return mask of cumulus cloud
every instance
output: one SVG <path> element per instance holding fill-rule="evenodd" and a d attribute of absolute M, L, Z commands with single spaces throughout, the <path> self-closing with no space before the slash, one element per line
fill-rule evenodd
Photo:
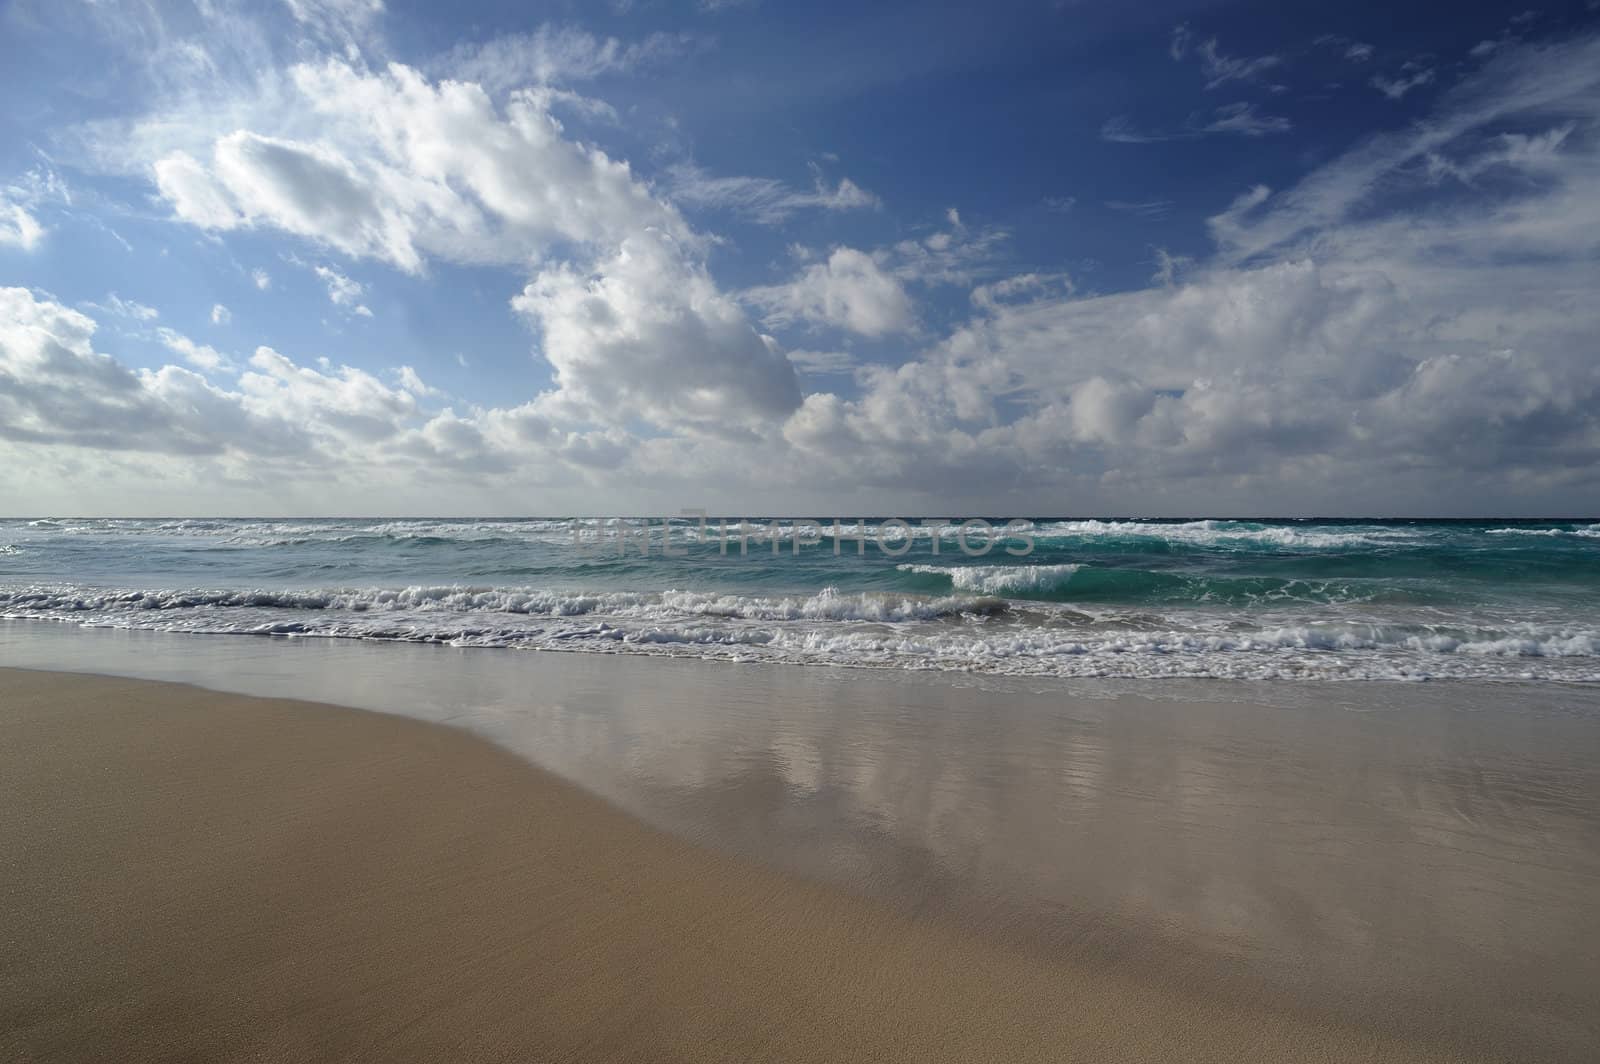
<path fill-rule="evenodd" d="M 365 291 L 365 286 L 326 264 L 313 267 L 313 272 L 325 283 L 330 301 L 336 305 L 347 309 L 358 316 L 371 317 L 373 312 L 359 300 Z"/>
<path fill-rule="evenodd" d="M 776 331 L 792 327 L 839 329 L 870 338 L 912 334 L 919 326 L 911 289 L 971 285 L 993 276 L 1001 248 L 1009 240 L 1009 232 L 999 227 L 968 228 L 955 208 L 949 208 L 943 226 L 920 237 L 904 239 L 869 251 L 838 246 L 821 258 L 811 249 L 792 245 L 790 255 L 805 264 L 794 277 L 785 283 L 752 287 L 740 294 L 742 299 L 762 312 L 764 322 Z"/>
<path fill-rule="evenodd" d="M 539 330 L 542 354 L 554 370 L 558 389 L 541 397 L 539 407 L 553 416 L 617 425 L 639 417 L 656 424 L 712 432 L 751 428 L 786 414 L 800 403 L 794 370 L 775 341 L 752 328 L 739 305 L 718 289 L 701 263 L 669 234 L 650 229 L 625 239 L 616 253 L 586 271 L 563 265 L 542 271 L 512 303 Z"/>
<path fill-rule="evenodd" d="M 0 437 L 16 442 L 64 444 L 110 451 L 139 451 L 185 455 L 215 455 L 244 441 L 261 453 L 281 454 L 302 446 L 303 432 L 290 424 L 267 424 L 196 373 L 174 366 L 136 372 L 91 346 L 96 325 L 89 317 L 19 288 L 0 289 Z"/>
<path fill-rule="evenodd" d="M 226 325 L 231 323 L 232 317 L 231 311 L 224 304 L 213 304 L 210 314 L 210 319 L 213 325 Z"/>
<path fill-rule="evenodd" d="M 270 226 L 328 246 L 353 257 L 379 259 L 408 272 L 420 273 L 428 256 L 469 263 L 526 263 L 571 245 L 614 245 L 630 234 L 652 226 L 686 240 L 694 237 L 675 209 L 655 198 L 629 167 L 599 149 L 567 138 L 546 97 L 534 92 L 515 92 L 502 111 L 481 86 L 458 82 L 431 83 L 415 70 L 395 63 L 379 74 L 338 59 L 298 65 L 289 72 L 296 105 L 320 118 L 316 137 L 284 136 L 269 130 L 236 130 L 217 136 L 204 160 L 179 149 L 155 159 L 153 170 L 158 187 L 179 218 L 212 230 Z"/>
<path fill-rule="evenodd" d="M 1464 499 L 1600 500 L 1600 315 L 1590 295 L 1600 281 L 1600 38 L 1586 37 L 1539 47 L 1507 43 L 1470 76 L 1430 97 L 1427 121 L 1361 141 L 1288 187 L 1246 186 L 1208 220 L 1214 251 L 1184 259 L 1158 249 L 1152 288 L 1109 294 L 1079 291 L 1062 273 L 1002 271 L 1005 230 L 967 224 L 956 212 L 891 244 L 799 249 L 785 281 L 729 295 L 706 266 L 713 240 L 684 221 L 670 180 L 652 187 L 623 162 L 564 130 L 546 93 L 432 81 L 403 65 L 371 70 L 352 58 L 301 63 L 282 82 L 292 107 L 244 108 L 199 137 L 153 120 L 135 142 L 176 219 L 214 231 L 269 227 L 349 256 L 424 275 L 433 262 L 510 264 L 521 272 L 511 307 L 529 322 L 553 383 L 519 406 L 451 406 L 413 370 L 303 365 L 265 346 L 232 378 L 223 355 L 174 333 L 160 338 L 187 365 L 137 371 L 94 349 L 94 322 L 44 296 L 12 288 L 0 296 L 0 433 L 17 445 L 239 460 L 254 469 L 335 470 L 396 480 L 459 471 L 461 484 L 562 477 L 625 498 L 642 484 L 724 485 L 726 499 L 751 486 L 752 455 L 819 493 L 844 478 L 886 500 L 1025 500 L 1051 508 L 1253 509 L 1263 499 L 1349 510 L 1434 508 Z M 784 198 L 842 194 L 843 183 L 803 189 L 734 177 L 719 202 L 748 216 L 811 208 Z M 1186 33 L 1173 35 L 1174 58 L 1197 56 L 1212 84 L 1243 83 L 1273 64 L 1231 58 Z M 964 319 L 936 333 L 914 299 L 936 286 L 960 286 Z M 1229 104 L 1194 121 L 1242 136 L 1277 132 L 1256 109 Z M 851 357 L 848 336 L 811 336 L 787 355 L 762 329 L 843 332 L 876 340 L 870 362 Z M 1107 202 L 1134 218 L 1160 219 L 1173 203 Z"/>
<path fill-rule="evenodd" d="M 1425 126 L 1364 142 L 1285 192 L 1255 186 L 1211 220 L 1220 254 L 1208 261 L 1158 272 L 1159 289 L 1085 298 L 1021 285 L 1024 299 L 976 301 L 980 314 L 913 363 L 869 375 L 861 396 L 811 395 L 785 428 L 791 445 L 834 463 L 863 450 L 875 457 L 860 467 L 883 486 L 1000 485 L 1008 475 L 1033 487 L 1101 499 L 1208 499 L 1294 498 L 1297 478 L 1314 485 L 1314 498 L 1344 509 L 1441 505 L 1441 499 L 1595 499 L 1600 441 L 1600 315 L 1585 294 L 1600 282 L 1596 128 L 1600 128 L 1600 67 L 1592 39 L 1508 55 L 1457 89 Z M 1374 189 L 1422 191 L 1442 173 L 1429 159 L 1444 160 L 1474 195 L 1422 213 L 1381 207 Z M 1494 185 L 1469 183 L 1486 172 L 1500 175 Z"/>
<path fill-rule="evenodd" d="M 825 261 L 807 266 L 796 280 L 783 285 L 753 288 L 743 293 L 746 300 L 763 309 L 768 324 L 778 328 L 800 321 L 839 327 L 864 336 L 877 337 L 910 330 L 916 322 L 912 305 L 900 281 L 889 273 L 871 255 L 853 248 L 841 247 L 833 250 Z"/>
<path fill-rule="evenodd" d="M 868 470 L 880 485 L 936 491 L 941 485 L 997 483 L 997 462 L 1039 491 L 1075 489 L 1102 498 L 1119 483 L 1140 496 L 1164 489 L 1199 504 L 1206 490 L 1288 490 L 1283 478 L 1297 468 L 1319 470 L 1321 491 L 1373 491 L 1353 471 L 1390 482 L 1471 468 L 1505 477 L 1512 469 L 1556 483 L 1594 483 L 1589 464 L 1600 441 L 1600 365 L 1559 312 L 1572 310 L 1570 294 L 1515 316 L 1516 345 L 1484 342 L 1460 309 L 1443 321 L 1434 294 L 1354 264 L 1322 265 L 1303 260 L 1212 274 L 1169 288 L 1094 298 L 1047 297 L 995 306 L 916 363 L 872 375 L 859 399 L 812 395 L 785 431 L 792 445 L 835 463 L 862 452 L 874 455 Z M 1005 407 L 1020 403 L 1027 412 L 1008 420 Z M 1512 311 L 1503 296 L 1494 317 Z"/>
<path fill-rule="evenodd" d="M 719 290 L 703 264 L 709 242 L 625 163 L 568 136 L 542 92 L 514 90 L 502 108 L 481 85 L 429 79 L 398 63 L 376 73 L 343 59 L 297 65 L 289 74 L 299 105 L 319 118 L 315 130 L 240 129 L 217 136 L 205 162 L 184 152 L 164 154 L 154 165 L 158 185 L 179 218 L 212 230 L 271 226 L 359 258 L 374 259 L 418 275 L 431 261 L 520 264 L 535 276 L 513 305 L 537 327 L 544 356 L 556 371 L 557 389 L 539 400 L 542 412 L 603 427 L 642 418 L 673 431 L 702 431 L 718 425 L 749 426 L 784 415 L 800 401 L 793 369 L 774 341 L 755 332 L 737 303 Z M 362 285 L 330 266 L 315 267 L 334 303 L 366 315 Z M 866 193 L 843 181 L 813 194 L 812 205 L 842 207 L 865 201 Z M 766 201 L 767 211 L 785 209 L 780 197 Z M 788 207 L 809 201 L 794 194 Z"/>
<path fill-rule="evenodd" d="M 231 369 L 233 364 L 217 350 L 207 345 L 200 344 L 170 328 L 162 327 L 157 330 L 157 335 L 162 344 L 191 364 L 204 371 L 211 371 Z"/>
<path fill-rule="evenodd" d="M 96 324 L 90 317 L 22 288 L 0 288 L 0 441 L 36 449 L 34 455 L 59 454 L 62 448 L 88 450 L 113 461 L 118 453 L 154 455 L 190 463 L 223 463 L 209 468 L 282 484 L 304 477 L 342 479 L 365 486 L 382 477 L 395 485 L 452 471 L 503 472 L 515 468 L 535 481 L 574 475 L 571 470 L 592 468 L 612 446 L 625 452 L 626 435 L 556 430 L 526 407 L 465 412 L 424 409 L 423 400 L 439 396 L 414 373 L 402 371 L 395 387 L 362 370 L 343 365 L 303 366 L 269 347 L 258 347 L 231 387 L 218 387 L 205 374 L 235 368 L 225 356 L 170 329 L 157 329 L 158 340 L 202 372 L 174 365 L 139 371 L 94 348 Z M 174 473 L 196 466 L 171 466 Z"/>

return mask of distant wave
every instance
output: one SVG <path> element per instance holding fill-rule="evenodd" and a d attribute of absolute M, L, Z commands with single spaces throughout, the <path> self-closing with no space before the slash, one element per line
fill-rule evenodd
<path fill-rule="evenodd" d="M 1215 520 L 1167 522 L 1081 520 L 1044 522 L 1037 527 L 1035 536 L 1042 539 L 1061 538 L 1149 540 L 1204 547 L 1253 545 L 1284 549 L 1324 550 L 1413 544 L 1424 539 L 1426 534 L 1410 528 L 1360 528 L 1345 530 L 1309 530 L 1290 526 Z"/>
<path fill-rule="evenodd" d="M 1560 528 L 1532 529 L 1511 527 L 1487 529 L 1485 534 L 1494 535 L 1502 535 L 1554 537 L 1574 536 L 1584 538 L 1600 539 L 1600 524 L 1594 524 L 1583 527 L 1566 529 Z"/>

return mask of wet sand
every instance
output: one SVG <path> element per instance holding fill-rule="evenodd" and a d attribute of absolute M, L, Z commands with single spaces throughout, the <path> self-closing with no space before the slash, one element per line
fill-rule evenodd
<path fill-rule="evenodd" d="M 974 678 L 252 638 L 211 639 L 0 624 L 0 662 L 139 675 L 382 709 L 452 726 L 167 687 L 87 695 L 72 685 L 121 682 L 0 673 L 0 808 L 33 811 L 4 822 L 24 860 L 0 872 L 9 911 L 43 913 L 0 952 L 29 958 L 0 989 L 2 1029 L 37 1039 L 146 1030 L 148 1010 L 203 1004 L 191 1029 L 174 1018 L 165 1038 L 226 1037 L 199 1057 L 294 1058 L 283 1031 L 327 1055 L 390 1058 L 415 1036 L 418 1056 L 453 1055 L 474 1030 L 515 1059 L 792 1059 L 1447 1059 L 1591 1061 L 1600 1043 L 1600 739 L 1600 698 L 1585 689 L 1478 685 L 998 684 Z M 119 1056 L 74 1049 L 42 1059 Z M 123 1031 L 81 1018 L 120 1015 Z"/>
<path fill-rule="evenodd" d="M 130 680 L 6 670 L 0 673 L 5 743 L 0 748 L 0 891 L 7 913 L 0 981 L 0 1056 L 14 1060 L 307 1059 L 424 1060 L 1435 1060 L 1474 1056 L 1235 1000 L 1126 969 L 1027 952 L 673 838 L 462 731 L 377 714 Z"/>

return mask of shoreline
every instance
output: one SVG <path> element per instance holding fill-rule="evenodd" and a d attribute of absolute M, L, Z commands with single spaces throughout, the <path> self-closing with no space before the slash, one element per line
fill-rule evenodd
<path fill-rule="evenodd" d="M 5 847 L 14 855 L 3 893 L 31 917 L 11 930 L 2 1043 L 19 1059 L 80 1059 L 112 1051 L 130 1061 L 193 1053 L 215 1058 L 516 1059 L 993 1059 L 1394 1060 L 1469 1059 L 1131 979 L 1122 973 L 1051 963 L 670 837 L 455 729 L 340 708 L 104 677 L 6 670 Z"/>
<path fill-rule="evenodd" d="M 474 733 L 641 830 L 704 855 L 952 936 L 1033 971 L 1112 981 L 1134 998 L 1172 1009 L 1203 987 L 1204 1006 L 1391 1044 L 1407 1041 L 1459 1059 L 1587 1060 L 1600 1042 L 1597 962 L 1577 945 L 1600 930 L 1592 889 L 1600 880 L 1600 771 L 1581 751 L 1600 748 L 1600 702 L 1497 690 L 1474 702 L 1459 690 L 1330 691 L 1219 683 L 1130 691 L 1128 686 L 875 682 L 872 674 L 623 660 L 598 663 L 589 655 L 520 655 L 347 644 L 210 640 L 86 630 L 47 634 L 0 625 L 6 661 L 171 679 L 380 711 L 377 719 Z M 1331 1059 L 1386 1059 L 1347 1046 Z M 235 697 L 193 688 L 198 699 Z M 1169 1045 L 1158 1056 L 1194 1056 Z"/>

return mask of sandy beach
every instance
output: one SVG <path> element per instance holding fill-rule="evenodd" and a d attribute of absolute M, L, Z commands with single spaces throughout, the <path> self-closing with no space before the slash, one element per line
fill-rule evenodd
<path fill-rule="evenodd" d="M 676 839 L 474 737 L 445 727 L 308 703 L 258 699 L 143 681 L 10 670 L 0 673 L 6 740 L 0 756 L 7 964 L 0 978 L 0 1052 L 13 1060 L 425 1060 L 1393 1060 L 1496 1059 L 1240 1001 L 1196 981 L 1149 979 L 1142 964 L 1086 964 L 1018 949 Z"/>
<path fill-rule="evenodd" d="M 1492 1044 L 1474 1048 L 1408 1034 L 1404 1014 L 1352 1025 L 1337 1012 L 1242 995 L 1173 945 L 1134 947 L 1112 919 L 1085 917 L 1080 934 L 1115 946 L 1092 950 L 1027 949 L 679 840 L 477 738 L 453 729 L 373 713 L 134 680 L 12 670 L 0 673 L 5 734 L 0 771 L 8 964 L 0 978 L 0 1052 L 16 1060 L 426 1060 L 1385 1060 L 1508 1059 Z M 1549 1045 L 1581 1051 L 1584 1031 L 1553 1031 Z"/>

